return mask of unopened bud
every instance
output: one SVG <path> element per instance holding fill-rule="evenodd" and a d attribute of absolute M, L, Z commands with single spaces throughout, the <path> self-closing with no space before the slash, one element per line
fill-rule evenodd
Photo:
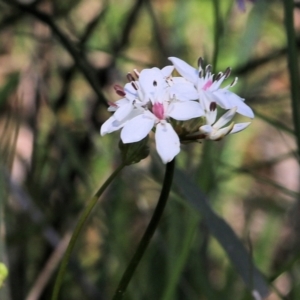
<path fill-rule="evenodd" d="M 119 148 L 121 152 L 123 163 L 125 163 L 125 165 L 129 165 L 137 163 L 148 156 L 149 154 L 148 140 L 149 138 L 147 135 L 145 138 L 137 142 L 133 143 L 130 143 L 124 144 L 121 139 L 119 143 Z"/>

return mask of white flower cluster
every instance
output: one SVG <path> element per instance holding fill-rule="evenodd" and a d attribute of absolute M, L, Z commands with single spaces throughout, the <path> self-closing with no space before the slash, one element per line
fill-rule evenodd
<path fill-rule="evenodd" d="M 101 136 L 122 128 L 121 139 L 124 144 L 138 142 L 147 136 L 151 130 L 155 132 L 155 139 L 157 151 L 164 163 L 170 162 L 180 151 L 180 142 L 197 141 L 201 139 L 219 140 L 227 134 L 239 132 L 247 127 L 251 122 L 234 124 L 231 120 L 236 113 L 252 118 L 254 117 L 253 111 L 244 103 L 244 99 L 229 91 L 236 81 L 224 88 L 220 88 L 221 84 L 230 74 L 230 69 L 216 75 L 211 74 L 211 66 L 203 67 L 203 61 L 200 57 L 197 70 L 178 58 L 170 57 L 169 60 L 175 65 L 162 68 L 143 69 L 140 73 L 134 70 L 134 74 L 128 74 L 129 83 L 122 87 L 118 85 L 115 86 L 116 93 L 123 98 L 110 105 L 108 110 L 115 113 L 101 126 Z M 218 106 L 228 111 L 216 121 Z M 174 67 L 182 77 L 171 77 Z M 195 129 L 191 129 L 190 122 L 197 120 Z"/>

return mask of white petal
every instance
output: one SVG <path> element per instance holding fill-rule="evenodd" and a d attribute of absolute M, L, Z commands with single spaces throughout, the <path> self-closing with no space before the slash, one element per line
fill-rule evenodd
<path fill-rule="evenodd" d="M 175 95 L 176 99 L 182 101 L 194 100 L 198 99 L 198 93 L 193 84 L 187 81 L 183 82 L 178 82 L 173 85 L 169 88 L 169 91 L 171 98 Z"/>
<path fill-rule="evenodd" d="M 210 106 L 211 102 L 216 102 L 211 92 L 202 90 L 200 90 L 198 91 L 199 103 L 200 103 L 202 108 L 207 111 L 210 111 Z"/>
<path fill-rule="evenodd" d="M 181 102 L 177 101 L 171 103 L 168 108 L 167 115 L 172 118 L 178 120 L 183 120 L 181 121 L 187 120 L 198 117 L 199 117 L 205 114 L 201 107 L 199 103 L 200 102 L 193 101 L 189 101 Z"/>
<path fill-rule="evenodd" d="M 225 89 L 220 89 L 212 93 L 216 97 L 216 101 L 222 108 L 226 109 L 230 109 L 234 107 L 237 107 L 237 112 L 240 114 L 250 118 L 254 118 L 254 114 L 251 108 L 242 101 L 244 100 L 235 94 Z"/>
<path fill-rule="evenodd" d="M 212 126 L 216 129 L 218 129 L 222 127 L 231 121 L 235 114 L 237 110 L 237 107 L 234 107 L 228 111 L 223 115 L 219 118 L 219 120 Z"/>
<path fill-rule="evenodd" d="M 217 116 L 217 109 L 213 111 L 207 111 L 205 114 L 206 119 L 206 123 L 210 125 L 214 124 L 215 121 Z"/>
<path fill-rule="evenodd" d="M 117 130 L 121 128 L 124 124 L 123 122 L 119 122 L 114 118 L 116 117 L 112 116 L 105 122 L 104 122 L 102 126 L 101 125 L 100 133 L 102 136 L 106 134 L 110 133 Z"/>
<path fill-rule="evenodd" d="M 168 59 L 173 63 L 176 69 L 179 73 L 181 75 L 186 79 L 196 85 L 197 82 L 199 78 L 198 73 L 199 73 L 197 69 L 194 68 L 182 60 L 178 58 L 174 57 L 169 57 Z"/>
<path fill-rule="evenodd" d="M 131 83 L 127 83 L 126 85 L 125 83 L 124 90 L 126 94 L 125 96 L 127 99 L 132 101 L 137 98 L 137 92 L 134 88 Z"/>
<path fill-rule="evenodd" d="M 167 66 L 162 69 L 161 70 L 162 73 L 164 77 L 169 78 L 172 73 L 174 69 L 174 66 Z"/>
<path fill-rule="evenodd" d="M 143 108 L 134 108 L 123 121 L 124 124 L 126 120 L 127 121 L 128 121 L 136 117 L 137 116 L 142 114 L 145 113 L 145 109 Z"/>
<path fill-rule="evenodd" d="M 155 138 L 157 151 L 160 156 L 162 160 L 165 164 L 171 161 L 180 151 L 180 143 L 178 135 L 177 135 L 172 126 L 168 123 L 163 124 L 159 123 L 156 127 Z"/>
<path fill-rule="evenodd" d="M 113 103 L 115 104 L 119 107 L 120 107 L 130 102 L 127 98 L 124 98 L 120 99 Z"/>
<path fill-rule="evenodd" d="M 100 130 L 101 135 L 107 134 L 117 130 L 123 127 L 126 123 L 127 122 L 132 119 L 139 115 L 143 114 L 145 111 L 144 109 L 140 108 L 135 108 L 127 115 L 128 116 L 121 121 L 117 120 L 116 121 L 115 114 L 108 119 L 101 127 L 101 132 Z"/>
<path fill-rule="evenodd" d="M 194 86 L 191 82 L 182 77 L 180 77 L 174 76 L 176 77 L 172 77 L 172 80 L 174 84 L 182 83 L 186 83 L 191 84 Z"/>
<path fill-rule="evenodd" d="M 210 88 L 211 91 L 215 91 L 215 90 L 219 89 L 220 85 L 221 85 L 225 78 L 225 76 L 223 76 L 218 80 L 213 82 L 212 86 Z"/>
<path fill-rule="evenodd" d="M 211 125 L 204 125 L 200 127 L 199 130 L 201 133 L 208 134 L 208 135 L 212 133 L 213 129 Z"/>
<path fill-rule="evenodd" d="M 234 126 L 234 125 L 233 121 L 229 126 L 223 128 L 215 131 L 208 137 L 211 140 L 218 140 L 222 138 L 226 135 L 230 133 Z"/>
<path fill-rule="evenodd" d="M 155 118 L 146 113 L 144 113 L 126 122 L 121 132 L 121 138 L 124 144 L 125 143 L 131 143 L 139 141 L 146 137 L 153 127 L 155 122 Z"/>
<path fill-rule="evenodd" d="M 161 90 L 157 90 L 152 102 L 152 104 L 157 103 L 168 103 L 170 99 L 168 90 L 166 89 L 159 89 Z"/>
<path fill-rule="evenodd" d="M 167 86 L 166 82 L 163 77 L 163 75 L 160 69 L 156 68 L 151 68 L 153 69 L 146 69 L 142 70 L 140 74 L 139 79 L 140 86 L 143 91 L 144 95 L 154 94 L 156 90 L 159 90 Z"/>
<path fill-rule="evenodd" d="M 126 118 L 133 109 L 134 108 L 131 102 L 127 102 L 129 103 L 124 104 L 118 108 L 114 114 L 115 119 L 121 122 L 122 121 Z"/>
<path fill-rule="evenodd" d="M 247 122 L 243 123 L 239 123 L 235 124 L 231 132 L 229 133 L 231 134 L 239 132 L 243 130 L 251 124 L 251 122 Z"/>

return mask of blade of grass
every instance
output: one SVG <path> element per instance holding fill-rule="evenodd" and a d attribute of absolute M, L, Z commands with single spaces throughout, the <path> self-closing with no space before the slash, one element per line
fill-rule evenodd
<path fill-rule="evenodd" d="M 276 128 L 285 132 L 293 135 L 295 134 L 294 130 L 286 126 L 286 125 L 279 121 L 268 117 L 263 114 L 262 113 L 255 110 L 254 109 L 255 116 L 259 118 L 268 123 Z"/>
<path fill-rule="evenodd" d="M 253 264 L 249 254 L 230 226 L 212 210 L 208 203 L 207 199 L 195 183 L 193 183 L 183 172 L 176 170 L 174 179 L 176 184 L 175 185 L 178 193 L 183 197 L 188 200 L 193 207 L 201 214 L 206 225 L 212 234 L 221 245 L 238 272 L 244 281 L 247 287 L 251 290 L 253 295 L 258 293 L 263 298 L 268 296 L 269 292 L 268 285 L 264 277 L 258 269 Z"/>
<path fill-rule="evenodd" d="M 62 284 L 67 267 L 73 250 L 78 237 L 90 214 L 97 202 L 99 198 L 115 178 L 121 171 L 125 167 L 125 163 L 121 163 L 115 170 L 99 189 L 96 193 L 90 200 L 87 204 L 85 208 L 80 216 L 72 235 L 71 239 L 62 260 L 56 279 L 54 286 L 52 297 L 51 299 L 54 300 L 58 299 L 60 288 Z"/>
<path fill-rule="evenodd" d="M 198 223 L 198 218 L 191 218 L 188 225 L 187 226 L 188 228 L 183 239 L 182 240 L 182 245 L 183 245 L 182 249 L 180 253 L 178 253 L 177 258 L 173 265 L 172 270 L 172 274 L 168 281 L 168 284 L 165 289 L 162 299 L 167 300 L 175 299 L 174 298 L 174 294 L 176 290 L 180 277 L 188 257 L 189 251 L 191 246 L 192 240 L 194 236 L 196 227 Z"/>
<path fill-rule="evenodd" d="M 284 14 L 284 21 L 287 37 L 288 52 L 287 54 L 288 64 L 288 68 L 290 79 L 291 102 L 292 108 L 294 127 L 296 136 L 298 151 L 298 161 L 300 157 L 300 96 L 299 81 L 300 83 L 298 59 L 296 40 L 294 28 L 294 0 L 283 0 Z"/>
<path fill-rule="evenodd" d="M 16 147 L 17 139 L 21 122 L 21 118 L 16 118 L 16 122 L 14 119 L 11 112 L 9 112 L 4 123 L 4 127 L 1 132 L 0 149 L 0 167 L 4 166 L 11 173 Z M 5 206 L 7 202 L 10 195 L 5 179 L 5 175 L 1 167 L 0 170 L 0 262 L 4 263 L 8 269 L 6 249 L 5 231 Z M 0 289 L 0 299 L 9 300 L 10 296 L 9 286 L 6 282 Z M 14 103 L 16 110 L 16 115 L 18 116 L 22 108 L 22 100 L 15 96 Z M 6 89 L 3 89 L 0 98 L 8 96 L 5 93 Z"/>

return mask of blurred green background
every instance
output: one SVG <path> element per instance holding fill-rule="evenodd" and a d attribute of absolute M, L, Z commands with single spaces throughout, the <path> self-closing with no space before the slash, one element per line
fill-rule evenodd
<path fill-rule="evenodd" d="M 237 76 L 240 80 L 233 90 L 246 100 L 247 104 L 254 109 L 256 117 L 248 129 L 221 141 L 184 145 L 177 159 L 177 168 L 199 188 L 215 212 L 227 222 L 249 253 L 240 263 L 252 260 L 254 266 L 261 271 L 271 294 L 266 299 L 300 299 L 300 235 L 299 158 L 293 126 L 287 55 L 288 51 L 282 1 L 257 0 L 254 4 L 246 0 L 246 11 L 241 11 L 235 1 L 225 0 L 156 1 L 144 0 L 59 0 L 23 1 L 0 0 L 0 239 L 0 261 L 7 266 L 9 273 L 0 290 L 0 300 L 19 300 L 50 299 L 57 268 L 80 213 L 88 200 L 120 163 L 119 132 L 102 137 L 98 134 L 101 124 L 111 115 L 107 110 L 107 102 L 119 99 L 113 88 L 114 83 L 125 84 L 127 72 L 154 66 L 162 67 L 168 64 L 167 56 L 176 56 L 195 66 L 200 55 L 218 72 L 230 66 L 233 70 L 227 85 Z M 239 247 L 226 250 L 210 230 L 212 219 L 173 189 L 160 225 L 123 299 L 226 300 L 254 299 L 250 291 L 256 287 L 240 279 L 253 271 L 250 267 L 243 275 L 227 255 L 229 251 L 239 257 Z M 151 155 L 140 163 L 126 168 L 100 199 L 76 244 L 63 284 L 59 300 L 111 299 L 122 275 L 151 217 L 160 192 L 164 168 L 155 151 L 155 144 L 151 138 Z M 296 36 L 300 34 L 300 11 L 295 2 L 294 21 Z M 231 242 L 227 227 L 219 227 L 216 232 Z M 177 187 L 185 182 L 175 181 Z"/>

